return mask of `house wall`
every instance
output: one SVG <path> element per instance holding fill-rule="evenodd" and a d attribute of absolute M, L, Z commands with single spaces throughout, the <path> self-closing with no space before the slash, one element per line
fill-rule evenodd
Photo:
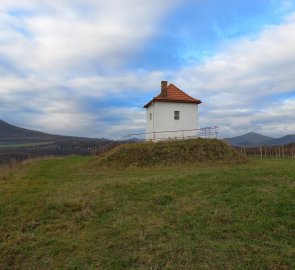
<path fill-rule="evenodd" d="M 146 133 L 150 133 L 154 132 L 154 109 L 155 105 L 154 103 L 152 104 L 147 108 L 146 113 Z M 146 137 L 147 140 L 152 140 L 153 138 L 152 134 L 147 134 Z M 150 113 L 152 116 L 151 120 L 150 118 Z"/>
<path fill-rule="evenodd" d="M 155 132 L 168 131 L 183 130 L 198 129 L 198 104 L 186 103 L 162 102 L 154 102 L 147 110 L 147 132 Z M 181 137 L 196 136 L 196 131 L 187 131 L 183 132 L 166 132 L 158 134 L 148 134 L 145 139 L 152 140 L 157 140 L 170 138 L 172 139 L 176 137 L 181 138 Z M 174 111 L 180 111 L 180 119 L 175 121 L 174 117 Z M 149 118 L 150 113 L 152 113 L 152 119 Z"/>

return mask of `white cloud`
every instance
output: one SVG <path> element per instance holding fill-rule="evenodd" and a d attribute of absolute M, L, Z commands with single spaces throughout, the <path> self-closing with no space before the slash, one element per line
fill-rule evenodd
<path fill-rule="evenodd" d="M 135 0 L 118 1 L 112 0 L 91 1 L 87 0 L 36 1 L 30 0 L 0 0 L 0 57 L 2 61 L 0 65 L 0 117 L 9 116 L 7 120 L 17 118 L 17 124 L 26 123 L 27 127 L 54 133 L 115 138 L 130 132 L 144 130 L 145 112 L 134 106 L 118 108 L 110 107 L 106 110 L 97 107 L 93 112 L 82 103 L 84 98 L 98 99 L 114 95 L 124 97 L 128 92 L 137 91 L 139 96 L 144 95 L 159 88 L 160 81 L 168 77 L 178 86 L 193 96 L 204 101 L 200 106 L 200 121 L 202 126 L 219 125 L 223 136 L 236 135 L 249 131 L 260 131 L 270 135 L 283 135 L 287 133 L 295 133 L 294 120 L 294 98 L 287 96 L 295 93 L 294 73 L 295 67 L 295 14 L 291 15 L 280 25 L 266 27 L 256 38 L 248 37 L 232 41 L 213 57 L 207 59 L 204 63 L 187 66 L 179 70 L 155 70 L 147 72 L 121 69 L 120 66 L 135 56 L 139 57 L 144 44 L 158 34 L 158 25 L 167 12 L 176 5 L 178 1 Z M 284 96 L 275 101 L 275 96 Z"/>
<path fill-rule="evenodd" d="M 190 94 L 205 101 L 200 107 L 201 117 L 201 123 L 204 125 L 216 124 L 221 125 L 224 135 L 236 135 L 248 131 L 258 130 L 266 131 L 269 135 L 271 131 L 277 135 L 284 135 L 287 129 L 281 126 L 289 127 L 288 131 L 295 133 L 294 124 L 295 117 L 294 110 L 286 110 L 284 115 L 269 113 L 275 110 L 280 111 L 287 107 L 285 101 L 274 101 L 275 96 L 295 94 L 295 83 L 293 71 L 295 70 L 295 37 L 293 33 L 295 32 L 295 15 L 288 17 L 285 22 L 277 26 L 270 26 L 264 29 L 257 38 L 253 39 L 248 37 L 228 45 L 220 52 L 213 57 L 208 59 L 202 64 L 193 65 L 185 68 L 176 76 L 176 81 L 183 89 L 187 89 Z M 277 129 L 273 128 L 279 117 L 281 122 Z M 263 116 L 263 120 L 258 125 L 257 120 Z M 271 101 L 266 102 L 267 98 Z M 268 129 L 268 125 L 272 127 Z"/>
<path fill-rule="evenodd" d="M 146 42 L 156 34 L 158 30 L 157 26 L 169 11 L 174 8 L 179 0 L 167 1 L 147 0 L 149 1 L 133 0 L 120 1 L 112 0 L 100 0 L 96 1 L 86 0 L 37 1 L 31 0 L 0 0 L 0 72 L 1 76 L 0 85 L 0 116 L 17 124 L 28 127 L 55 133 L 90 136 L 112 136 L 113 132 L 118 134 L 121 129 L 119 123 L 110 128 L 108 124 L 102 117 L 105 113 L 96 111 L 89 112 L 81 100 L 86 97 L 97 98 L 115 94 L 124 95 L 123 91 L 147 91 L 162 79 L 161 72 L 155 71 L 150 73 L 140 72 L 121 72 L 120 66 L 140 52 Z M 131 131 L 138 127 L 135 118 L 129 116 L 137 113 L 133 110 L 125 109 L 119 112 L 112 108 L 113 119 L 121 115 L 122 121 Z M 111 75 L 96 75 L 98 70 L 106 71 L 112 69 Z M 121 74 L 113 72 L 119 68 Z"/>
<path fill-rule="evenodd" d="M 42 74 L 49 72 L 55 74 L 72 75 L 73 70 L 78 71 L 94 70 L 98 66 L 106 68 L 115 67 L 123 63 L 132 55 L 141 51 L 142 47 L 147 40 L 152 37 L 157 30 L 156 26 L 169 9 L 175 5 L 176 1 L 165 0 L 160 2 L 156 0 L 143 1 L 135 0 L 117 1 L 113 0 L 103 1 L 47 1 L 43 2 L 27 1 L 5 1 L 0 3 L 0 9 L 4 15 L 0 16 L 0 36 L 6 38 L 0 44 L 0 53 L 4 54 L 9 60 L 26 70 Z M 25 15 L 11 15 L 8 11 L 18 7 L 18 13 L 24 12 Z M 32 13 L 27 15 L 22 9 L 28 10 Z"/>
<path fill-rule="evenodd" d="M 135 91 L 139 94 L 151 91 L 151 89 L 155 89 L 159 88 L 160 82 L 164 76 L 164 72 L 160 71 L 153 71 L 151 72 L 122 72 L 122 74 L 118 74 L 111 76 L 92 76 L 78 77 L 74 79 L 70 80 L 66 82 L 66 86 L 74 91 L 78 96 L 102 97 L 112 95 L 125 95 L 124 91 L 125 92 L 130 91 Z"/>
<path fill-rule="evenodd" d="M 204 113 L 201 118 L 203 123 L 208 123 L 212 126 L 215 122 L 219 124 L 221 137 L 232 136 L 254 131 L 271 136 L 277 136 L 277 137 L 289 134 L 294 134 L 295 128 L 295 123 L 294 119 L 295 111 L 295 99 L 289 99 L 279 102 L 272 102 L 267 107 L 259 109 L 256 111 L 249 111 L 249 112 L 237 109 L 216 110 Z"/>
<path fill-rule="evenodd" d="M 118 139 L 128 134 L 135 134 L 142 133 L 145 129 L 145 112 L 139 108 L 127 107 L 118 108 L 112 107 L 114 108 L 109 108 L 108 112 L 102 114 L 102 120 L 109 117 L 122 119 L 116 123 L 114 123 L 110 126 L 108 122 L 100 122 L 108 129 L 101 129 L 101 133 L 104 137 L 108 137 Z"/>

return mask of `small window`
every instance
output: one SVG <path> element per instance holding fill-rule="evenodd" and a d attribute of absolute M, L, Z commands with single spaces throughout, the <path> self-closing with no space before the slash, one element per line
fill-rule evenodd
<path fill-rule="evenodd" d="M 179 120 L 180 118 L 180 111 L 174 111 L 174 118 L 175 120 Z"/>
<path fill-rule="evenodd" d="M 149 114 L 149 119 L 152 120 L 152 113 Z"/>

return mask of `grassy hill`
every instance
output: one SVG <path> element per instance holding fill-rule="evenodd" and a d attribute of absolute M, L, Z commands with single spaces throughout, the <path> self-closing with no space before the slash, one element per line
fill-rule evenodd
<path fill-rule="evenodd" d="M 238 162 L 245 161 L 244 157 L 234 149 L 222 141 L 215 139 L 204 139 L 200 138 L 196 139 L 177 141 L 161 141 L 156 143 L 150 142 L 142 142 L 122 145 L 109 152 L 103 156 L 99 156 L 96 161 L 98 165 L 127 167 L 132 166 L 144 167 L 145 166 L 157 166 L 170 165 L 184 163 L 193 163 L 206 162 L 223 161 Z"/>
<path fill-rule="evenodd" d="M 295 171 L 294 160 L 254 160 L 241 164 L 224 163 L 189 165 L 180 165 L 124 169 L 102 168 L 93 163 L 86 157 L 71 157 L 73 158 L 53 159 L 36 161 L 19 166 L 14 172 L 0 166 L 0 269 L 247 269 L 295 269 L 295 218 L 294 214 L 295 202 Z"/>

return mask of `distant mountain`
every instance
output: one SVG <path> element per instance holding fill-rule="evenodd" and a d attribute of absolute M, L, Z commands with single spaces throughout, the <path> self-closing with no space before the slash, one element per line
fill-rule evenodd
<path fill-rule="evenodd" d="M 71 142 L 76 141 L 74 142 L 85 141 L 96 141 L 101 139 L 95 139 L 80 137 L 65 136 L 59 135 L 54 135 L 37 131 L 27 129 L 15 126 L 1 120 L 0 121 L 0 141 L 1 143 L 10 142 L 20 143 L 27 142 L 50 142 L 54 141 L 65 142 L 63 141 Z"/>
<path fill-rule="evenodd" d="M 289 135 L 279 138 L 275 138 L 267 136 L 252 132 L 239 136 L 230 138 L 226 138 L 223 140 L 234 146 L 254 147 L 268 145 L 266 146 L 286 145 L 286 144 L 295 143 L 295 135 Z"/>
<path fill-rule="evenodd" d="M 131 138 L 127 138 L 124 140 L 122 141 L 126 142 L 124 141 L 129 142 L 141 142 L 146 140 L 144 138 L 132 137 Z"/>
<path fill-rule="evenodd" d="M 291 135 L 287 135 L 280 138 L 274 139 L 270 141 L 266 142 L 265 141 L 265 145 L 271 145 L 269 146 L 279 145 L 277 146 L 281 145 L 285 145 L 295 143 L 295 134 Z"/>
<path fill-rule="evenodd" d="M 226 138 L 223 140 L 234 146 L 258 146 L 266 142 L 266 141 L 270 141 L 274 139 L 274 138 L 267 136 L 262 135 L 257 133 L 252 132 L 239 136 L 230 138 Z"/>

